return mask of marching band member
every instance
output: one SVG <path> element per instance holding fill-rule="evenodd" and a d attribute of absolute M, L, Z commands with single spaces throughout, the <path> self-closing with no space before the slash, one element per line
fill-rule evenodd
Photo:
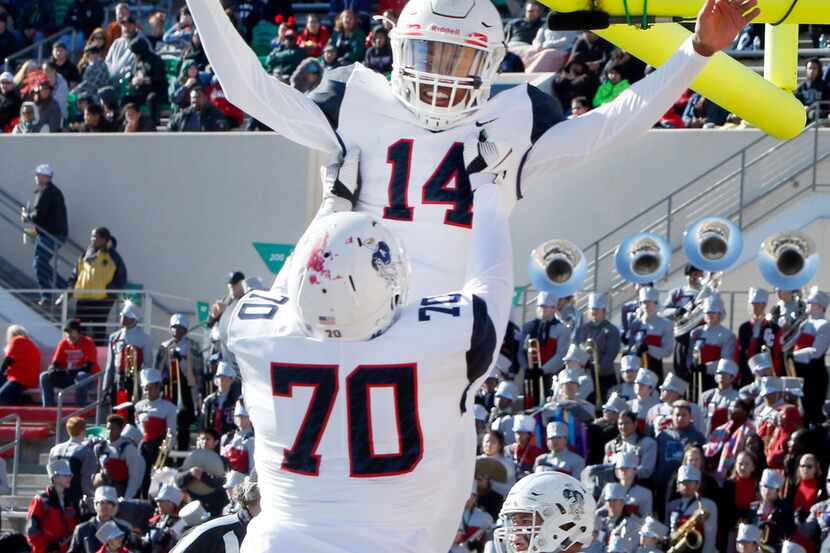
<path fill-rule="evenodd" d="M 558 389 L 558 396 L 553 401 L 546 404 L 545 408 L 546 412 L 557 410 L 569 411 L 576 419 L 579 422 L 590 423 L 595 417 L 596 413 L 594 405 L 579 397 L 582 384 L 588 377 L 584 375 L 584 370 L 569 368 L 560 372 L 556 378 L 556 385 Z"/>
<path fill-rule="evenodd" d="M 110 415 L 107 419 L 108 441 L 96 444 L 95 449 L 101 470 L 99 472 L 101 482 L 112 486 L 120 496 L 126 499 L 136 498 L 143 481 L 145 470 L 145 462 L 138 449 L 143 437 L 141 432 L 134 425 L 125 425 L 124 419 L 117 415 Z"/>
<path fill-rule="evenodd" d="M 628 450 L 616 456 L 615 467 L 615 475 L 618 481 L 623 487 L 626 493 L 625 500 L 625 509 L 632 514 L 642 517 L 649 517 L 653 511 L 653 496 L 651 491 L 646 488 L 635 483 L 638 468 L 640 464 L 636 452 Z"/>
<path fill-rule="evenodd" d="M 474 485 L 472 492 L 464 507 L 458 531 L 453 541 L 453 545 L 450 549 L 450 553 L 468 553 L 471 551 L 480 551 L 484 546 L 488 531 L 493 527 L 493 518 L 485 511 L 477 506 L 477 486 Z"/>
<path fill-rule="evenodd" d="M 739 523 L 736 541 L 736 548 L 738 553 L 758 553 L 760 547 L 761 531 L 755 524 Z"/>
<path fill-rule="evenodd" d="M 635 397 L 629 403 L 629 407 L 637 416 L 637 424 L 638 428 L 641 432 L 645 432 L 647 427 L 647 415 L 650 409 L 659 403 L 659 399 L 653 394 L 658 381 L 657 375 L 651 370 L 641 368 L 638 372 L 635 381 Z"/>
<path fill-rule="evenodd" d="M 630 345 L 630 340 L 631 336 L 630 331 L 630 324 L 633 319 L 637 318 L 637 312 L 640 307 L 639 290 L 643 288 L 652 288 L 654 284 L 650 282 L 645 284 L 635 283 L 634 285 L 634 289 L 637 294 L 637 299 L 626 302 L 622 305 L 620 314 L 621 326 L 621 340 L 623 344 L 627 346 Z"/>
<path fill-rule="evenodd" d="M 828 381 L 827 367 L 825 363 L 825 355 L 830 344 L 830 328 L 825 317 L 825 313 L 830 301 L 830 295 L 814 287 L 810 291 L 807 300 L 809 312 L 809 319 L 802 324 L 797 338 L 793 356 L 795 363 L 796 375 L 804 379 L 805 396 L 803 401 L 806 425 L 819 424 L 823 421 L 822 407 L 827 395 Z"/>
<path fill-rule="evenodd" d="M 634 400 L 635 394 L 635 381 L 638 372 L 641 367 L 640 358 L 634 355 L 623 355 L 620 360 L 620 372 L 621 382 L 616 386 L 611 389 L 611 393 L 617 395 L 626 401 Z"/>
<path fill-rule="evenodd" d="M 495 394 L 495 404 L 490 414 L 489 421 L 491 430 L 499 431 L 504 438 L 505 445 L 512 445 L 515 441 L 515 437 L 513 431 L 513 406 L 515 398 L 515 392 L 513 383 L 506 381 L 501 381 L 497 387 Z"/>
<path fill-rule="evenodd" d="M 141 453 L 146 465 L 142 492 L 145 497 L 149 487 L 151 470 L 156 461 L 162 443 L 167 436 L 175 436 L 176 432 L 177 410 L 173 404 L 161 397 L 161 388 L 162 380 L 160 372 L 155 369 L 149 368 L 141 371 L 140 376 L 142 388 L 145 396 L 135 407 L 135 413 L 137 424 L 143 431 L 143 440 L 141 446 Z"/>
<path fill-rule="evenodd" d="M 738 373 L 738 365 L 730 359 L 719 359 L 715 375 L 716 388 L 705 391 L 700 400 L 700 407 L 705 415 L 705 425 L 702 429 L 707 436 L 710 434 L 711 430 L 720 426 L 726 422 L 728 418 L 729 405 L 738 399 L 739 395 L 732 385 Z"/>
<path fill-rule="evenodd" d="M 101 525 L 95 534 L 95 538 L 101 543 L 101 547 L 97 551 L 97 553 L 129 553 L 137 550 L 132 548 L 128 548 L 125 544 L 128 530 L 123 528 L 113 521 L 109 521 Z"/>
<path fill-rule="evenodd" d="M 168 386 L 169 395 L 168 399 L 175 405 L 180 406 L 177 417 L 178 434 L 176 440 L 176 449 L 183 451 L 189 449 L 189 428 L 196 419 L 195 405 L 199 395 L 199 386 L 196 375 L 203 374 L 202 358 L 197 344 L 193 343 L 187 336 L 189 326 L 187 316 L 182 313 L 176 313 L 171 316 L 169 327 L 171 338 L 160 345 L 155 358 L 155 369 L 161 372 L 163 380 Z M 179 374 L 173 376 L 173 360 L 178 362 Z M 180 384 L 173 385 L 173 379 L 182 379 Z M 181 398 L 177 397 L 181 389 Z"/>
<path fill-rule="evenodd" d="M 762 434 L 764 423 L 767 422 L 774 426 L 778 421 L 778 408 L 785 405 L 783 384 L 780 378 L 771 376 L 762 378 L 759 396 L 760 404 L 755 408 L 754 417 L 756 426 Z"/>
<path fill-rule="evenodd" d="M 513 431 L 516 440 L 514 444 L 505 446 L 505 456 L 512 459 L 516 466 L 517 477 L 533 472 L 535 460 L 545 452 L 542 449 L 533 445 L 531 438 L 534 431 L 534 419 L 527 415 L 516 415 L 513 419 Z"/>
<path fill-rule="evenodd" d="M 592 371 L 598 370 L 600 386 L 602 390 L 607 390 L 617 383 L 614 366 L 614 361 L 621 347 L 620 330 L 606 318 L 608 297 L 603 293 L 591 293 L 588 300 L 589 320 L 583 322 L 577 329 L 575 335 L 575 343 L 585 346 L 587 340 L 592 340 L 597 350 L 597 356 L 599 360 L 599 368 L 594 367 L 593 358 L 589 355 L 588 362 Z"/>
<path fill-rule="evenodd" d="M 686 285 L 670 291 L 662 310 L 661 317 L 674 321 L 681 317 L 694 307 L 694 301 L 701 289 L 701 282 L 704 272 L 688 263 L 683 270 L 687 280 Z M 688 365 L 689 343 L 690 332 L 680 335 L 675 335 L 674 352 L 674 359 L 673 363 L 675 371 L 681 376 L 688 377 L 689 373 Z"/>
<path fill-rule="evenodd" d="M 768 302 L 768 292 L 760 288 L 750 287 L 748 293 L 748 302 L 750 309 L 750 319 L 741 324 L 738 330 L 738 340 L 737 344 L 738 362 L 740 369 L 741 382 L 749 383 L 752 374 L 748 365 L 749 359 L 762 351 L 764 345 L 772 354 L 773 365 L 776 375 L 782 375 L 781 341 L 781 329 L 777 323 L 766 315 L 766 309 Z"/>
<path fill-rule="evenodd" d="M 676 531 L 701 508 L 708 513 L 708 517 L 699 525 L 698 529 L 703 537 L 702 553 L 715 553 L 718 515 L 718 508 L 716 503 L 710 499 L 700 496 L 698 492 L 701 480 L 701 473 L 697 468 L 691 465 L 683 465 L 678 469 L 677 488 L 681 497 L 668 503 L 666 508 L 667 516 L 672 533 Z"/>
<path fill-rule="evenodd" d="M 671 355 L 674 349 L 674 332 L 672 323 L 667 319 L 657 314 L 658 292 L 652 287 L 641 287 L 638 292 L 639 307 L 638 316 L 631 319 L 629 329 L 628 352 L 643 361 L 645 367 L 653 371 L 660 377 L 664 376 L 663 360 Z"/>
<path fill-rule="evenodd" d="M 660 402 L 649 409 L 646 415 L 647 429 L 655 436 L 670 426 L 673 413 L 673 403 L 687 395 L 689 387 L 688 383 L 673 373 L 668 373 L 660 387 Z M 702 411 L 697 404 L 690 403 L 692 418 L 695 428 L 702 432 L 705 432 L 705 419 Z"/>
<path fill-rule="evenodd" d="M 155 498 L 156 508 L 154 515 L 149 519 L 149 528 L 142 538 L 143 549 L 152 553 L 167 553 L 172 550 L 180 536 L 176 532 L 182 525 L 177 525 L 180 519 L 179 512 L 184 496 L 182 491 L 174 485 L 165 484 L 160 489 Z"/>
<path fill-rule="evenodd" d="M 762 352 L 752 356 L 748 361 L 748 365 L 754 377 L 754 381 L 746 385 L 739 390 L 739 397 L 750 400 L 754 404 L 759 401 L 762 378 L 767 377 L 774 376 L 774 370 L 771 355 L 767 352 Z"/>
<path fill-rule="evenodd" d="M 141 317 L 141 310 L 130 301 L 124 303 L 120 315 L 121 328 L 109 336 L 107 364 L 105 371 L 103 389 L 110 394 L 111 405 L 115 405 L 125 401 L 129 401 L 133 383 L 130 376 L 125 373 L 128 361 L 125 351 L 126 346 L 133 346 L 136 350 L 136 367 L 138 371 L 145 365 L 145 360 L 149 361 L 151 353 L 151 337 L 136 324 Z M 126 396 L 121 398 L 116 397 L 118 389 L 126 391 Z"/>
<path fill-rule="evenodd" d="M 254 467 L 254 451 L 255 443 L 254 430 L 251 424 L 250 417 L 243 401 L 238 400 L 234 412 L 234 421 L 238 429 L 222 437 L 220 448 L 221 455 L 226 459 L 231 469 L 249 475 Z"/>
<path fill-rule="evenodd" d="M 721 299 L 714 295 L 706 298 L 703 303 L 704 318 L 705 324 L 691 331 L 689 341 L 689 356 L 687 360 L 687 366 L 694 367 L 703 374 L 703 388 L 707 389 L 714 386 L 714 375 L 719 359 L 733 359 L 735 354 L 736 338 L 732 332 L 720 323 L 724 312 Z"/>
<path fill-rule="evenodd" d="M 540 292 L 537 298 L 537 318 L 523 325 L 521 344 L 522 349 L 518 358 L 520 366 L 524 370 L 527 378 L 528 362 L 528 339 L 537 339 L 539 342 L 542 370 L 546 377 L 546 385 L 548 389 L 551 376 L 557 373 L 562 369 L 564 356 L 567 351 L 571 341 L 569 328 L 557 318 L 556 313 L 557 298 L 549 292 Z"/>
<path fill-rule="evenodd" d="M 765 469 L 762 474 L 760 489 L 761 501 L 756 510 L 756 519 L 759 526 L 766 525 L 769 529 L 769 537 L 765 544 L 778 550 L 784 540 L 792 536 L 796 529 L 792 507 L 779 495 L 784 483 L 784 478 L 779 472 L 773 469 Z"/>
<path fill-rule="evenodd" d="M 620 453 L 631 450 L 635 452 L 639 461 L 637 469 L 637 478 L 643 480 L 651 478 L 655 468 L 657 457 L 657 444 L 655 440 L 639 431 L 636 423 L 637 417 L 635 412 L 629 410 L 621 412 L 618 419 L 619 435 L 612 441 L 607 443 L 605 447 L 605 455 L 603 463 L 607 465 L 615 464 Z"/>
<path fill-rule="evenodd" d="M 28 508 L 27 517 L 26 536 L 33 553 L 66 553 L 69 546 L 73 530 L 79 522 L 79 515 L 76 502 L 72 501 L 68 494 L 72 476 L 72 472 L 69 463 L 66 459 L 56 459 L 48 463 L 47 472 L 49 479 L 49 484 L 45 491 L 35 495 Z"/>
<path fill-rule="evenodd" d="M 556 318 L 569 330 L 569 340 L 573 341 L 577 329 L 582 323 L 582 313 L 577 309 L 574 296 L 570 295 L 558 299 L 556 307 Z"/>
<path fill-rule="evenodd" d="M 587 365 L 590 359 L 590 354 L 582 347 L 579 344 L 573 343 L 569 346 L 568 351 L 563 359 L 565 366 L 565 370 L 569 370 L 577 377 L 578 389 L 576 397 L 581 400 L 593 399 L 595 391 L 594 381 L 592 377 L 588 375 Z M 557 384 L 554 388 L 552 396 L 555 398 L 561 397 L 560 385 L 562 384 L 561 378 L 556 378 Z"/>
<path fill-rule="evenodd" d="M 94 492 L 92 478 L 97 466 L 97 460 L 91 444 L 86 438 L 86 422 L 82 417 L 74 416 L 69 418 L 66 424 L 68 439 L 52 447 L 49 452 L 49 462 L 63 458 L 69 463 L 73 473 L 71 484 L 66 497 L 77 505 L 82 499 L 82 495 L 91 500 Z"/>
<path fill-rule="evenodd" d="M 116 490 L 111 486 L 98 486 L 95 491 L 94 499 L 95 517 L 75 527 L 69 547 L 68 553 L 95 553 L 100 549 L 102 542 L 97 536 L 98 530 L 111 521 L 128 536 L 132 531 L 132 526 L 126 521 L 116 518 L 119 504 Z"/>
<path fill-rule="evenodd" d="M 238 378 L 237 374 L 228 362 L 219 361 L 214 377 L 214 382 L 217 390 L 205 398 L 202 408 L 202 428 L 210 428 L 220 436 L 232 431 L 235 427 L 233 421 L 233 415 L 236 404 L 241 394 L 241 386 L 233 386 Z"/>
<path fill-rule="evenodd" d="M 642 525 L 642 519 L 626 510 L 625 505 L 626 492 L 623 486 L 615 482 L 605 484 L 603 491 L 604 506 L 599 509 L 597 513 L 599 533 L 597 539 L 607 545 L 614 538 L 623 542 L 624 546 L 620 549 L 626 553 L 634 553 L 639 545 L 639 530 Z"/>
<path fill-rule="evenodd" d="M 644 521 L 639 533 L 640 537 L 640 546 L 635 553 L 663 553 L 662 545 L 668 537 L 669 528 L 654 518 L 649 516 Z"/>
<path fill-rule="evenodd" d="M 770 320 L 776 323 L 780 328 L 785 329 L 791 326 L 806 310 L 806 305 L 801 298 L 801 290 L 784 290 L 780 288 L 775 288 L 776 295 L 778 300 L 769 315 Z"/>
<path fill-rule="evenodd" d="M 549 453 L 539 455 L 535 460 L 533 467 L 534 472 L 555 471 L 567 474 L 575 478 L 579 478 L 585 466 L 585 459 L 568 449 L 568 427 L 565 423 L 552 421 L 547 424 L 546 431 Z"/>

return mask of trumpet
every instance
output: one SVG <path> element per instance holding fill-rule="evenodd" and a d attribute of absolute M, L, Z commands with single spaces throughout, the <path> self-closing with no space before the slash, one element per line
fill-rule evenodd
<path fill-rule="evenodd" d="M 171 434 L 168 432 L 165 437 L 161 444 L 155 461 L 153 465 L 153 471 L 161 470 L 166 464 L 169 453 L 171 448 L 172 438 Z"/>
<path fill-rule="evenodd" d="M 601 391 L 599 377 L 600 361 L 599 352 L 596 344 L 593 339 L 589 338 L 585 341 L 585 348 L 588 350 L 592 357 L 595 389 L 595 406 L 597 410 L 601 412 L 603 402 L 602 401 Z"/>
<path fill-rule="evenodd" d="M 708 518 L 709 513 L 703 509 L 699 502 L 699 507 L 687 521 L 671 534 L 670 538 L 671 546 L 667 553 L 681 553 L 687 551 L 696 551 L 701 549 L 704 544 L 704 538 L 698 527 L 701 524 Z"/>
<path fill-rule="evenodd" d="M 544 385 L 542 372 L 541 370 L 542 364 L 540 343 L 538 339 L 528 337 L 527 344 L 528 374 L 525 375 L 524 385 L 525 401 L 524 409 L 537 406 L 543 404 Z M 533 406 L 529 405 L 529 397 L 537 404 Z"/>

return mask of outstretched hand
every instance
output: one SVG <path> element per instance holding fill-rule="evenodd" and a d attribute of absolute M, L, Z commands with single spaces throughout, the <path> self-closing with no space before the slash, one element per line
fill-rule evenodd
<path fill-rule="evenodd" d="M 757 0 L 707 0 L 704 6 L 698 15 L 693 42 L 695 50 L 701 55 L 709 56 L 731 45 L 740 31 L 761 13 L 757 5 Z"/>

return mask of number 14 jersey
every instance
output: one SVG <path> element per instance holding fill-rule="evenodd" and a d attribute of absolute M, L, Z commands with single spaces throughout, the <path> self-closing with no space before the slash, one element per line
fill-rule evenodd
<path fill-rule="evenodd" d="M 496 347 L 496 332 L 482 298 L 463 292 L 412 302 L 385 334 L 366 342 L 317 341 L 304 335 L 290 298 L 276 292 L 255 291 L 240 300 L 229 327 L 228 341 L 242 372 L 244 398 L 257 434 L 255 456 L 264 513 L 255 519 L 256 532 L 249 531 L 244 551 L 362 552 L 445 552 L 460 517 L 457 482 L 447 482 L 447 473 L 470 475 L 462 487 L 468 494 L 473 472 L 475 433 L 470 411 L 473 393 L 468 388 L 485 373 Z"/>

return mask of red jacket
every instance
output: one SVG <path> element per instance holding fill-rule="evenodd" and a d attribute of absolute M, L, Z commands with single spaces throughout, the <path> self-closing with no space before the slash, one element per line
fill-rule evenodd
<path fill-rule="evenodd" d="M 41 359 L 41 354 L 37 345 L 29 338 L 25 336 L 15 336 L 7 344 L 5 350 L 5 356 L 14 360 L 14 363 L 8 367 L 6 374 L 8 380 L 16 381 L 27 388 L 37 388 L 39 385 L 39 379 Z"/>
<path fill-rule="evenodd" d="M 74 344 L 66 337 L 62 338 L 59 342 L 52 358 L 52 364 L 62 369 L 70 368 L 76 370 L 81 368 L 88 363 L 92 363 L 91 374 L 98 373 L 100 369 L 97 358 L 97 352 L 95 344 L 93 340 L 87 336 L 82 335 L 78 343 Z"/>
<path fill-rule="evenodd" d="M 322 54 L 322 50 L 329 41 L 330 37 L 330 33 L 326 28 L 321 25 L 319 31 L 315 34 L 310 33 L 307 27 L 304 30 L 296 39 L 298 46 L 305 49 L 308 56 L 314 57 L 318 57 Z"/>
<path fill-rule="evenodd" d="M 226 97 L 224 92 L 220 86 L 217 84 L 209 86 L 207 93 L 210 103 L 216 108 L 227 118 L 232 119 L 237 127 L 243 123 L 244 117 L 244 113 L 238 108 L 229 102 Z"/>
<path fill-rule="evenodd" d="M 79 522 L 78 514 L 74 505 L 66 503 L 62 509 L 55 487 L 50 486 L 43 492 L 35 496 L 30 504 L 27 515 L 27 526 L 26 530 L 27 538 L 32 548 L 32 553 L 66 553 L 74 529 Z"/>

